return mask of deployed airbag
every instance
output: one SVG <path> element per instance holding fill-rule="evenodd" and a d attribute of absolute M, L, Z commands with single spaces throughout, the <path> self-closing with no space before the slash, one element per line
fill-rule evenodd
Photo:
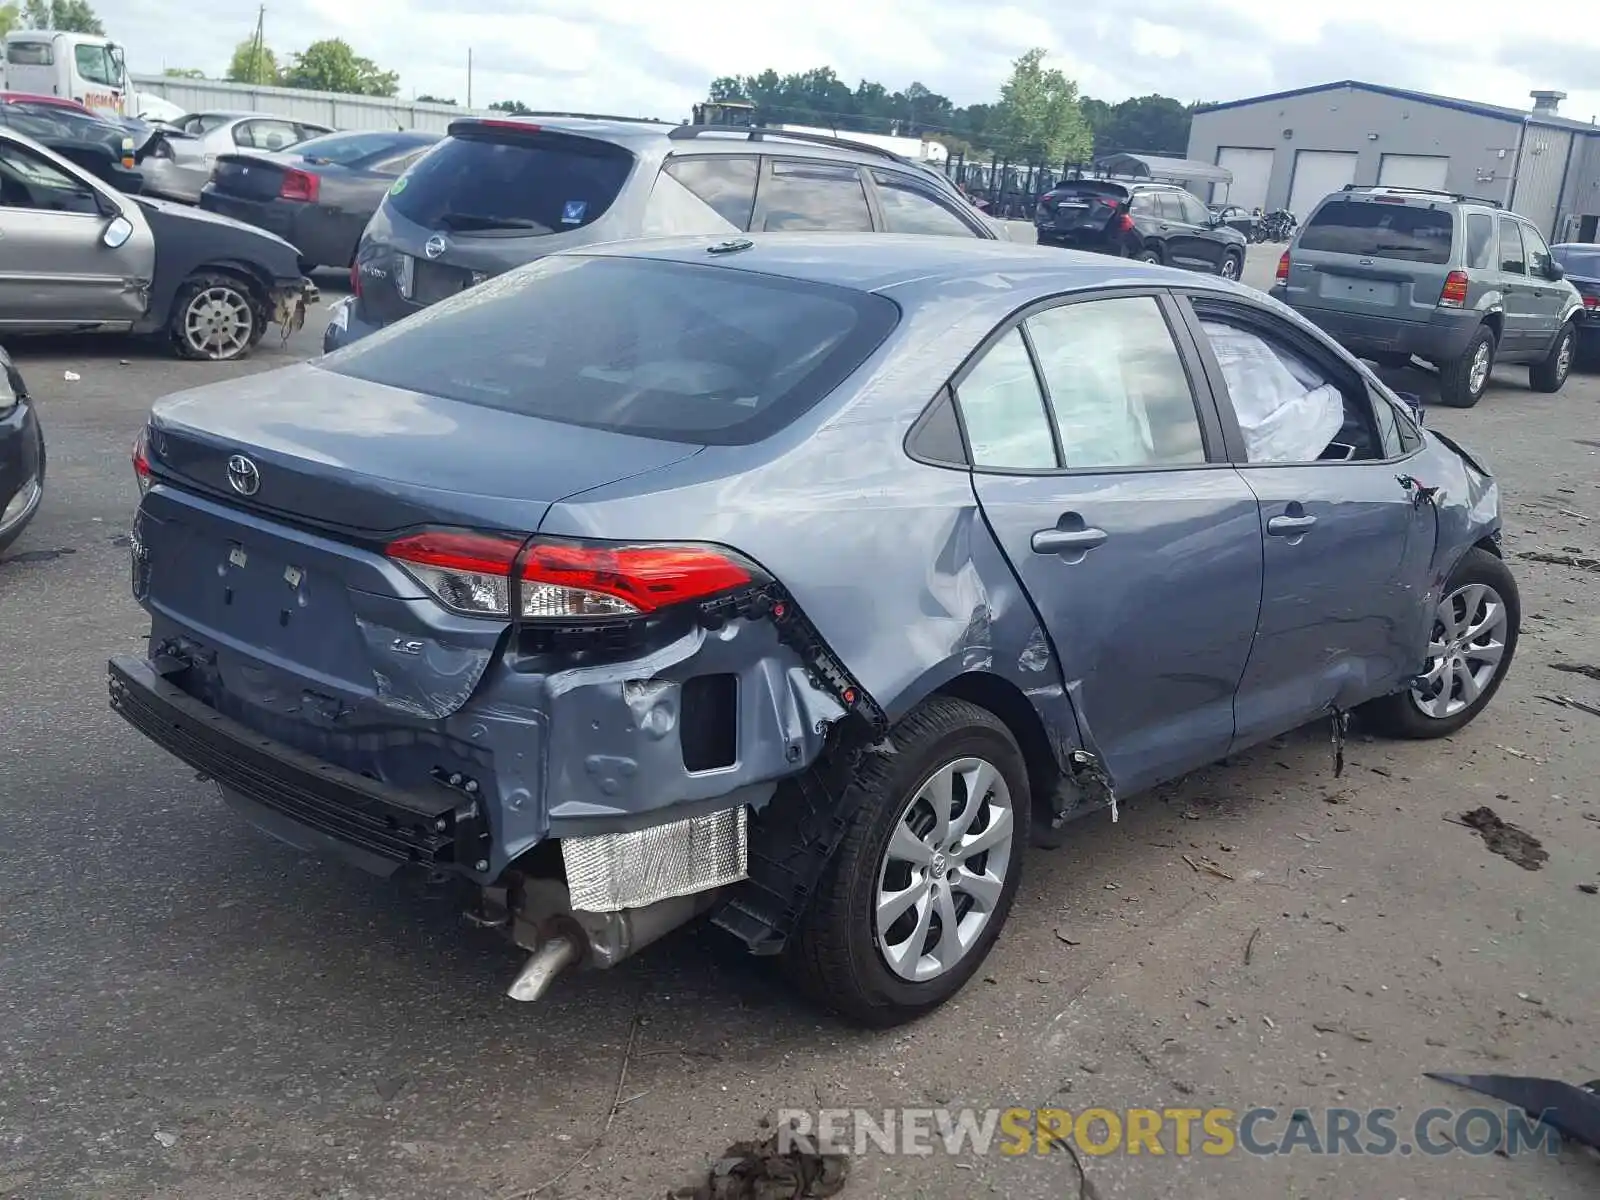
<path fill-rule="evenodd" d="M 1325 380 L 1303 359 L 1281 352 L 1253 332 L 1221 322 L 1201 322 L 1224 375 L 1246 445 L 1249 463 L 1316 462 L 1344 425 L 1344 399 L 1338 388 Z"/>

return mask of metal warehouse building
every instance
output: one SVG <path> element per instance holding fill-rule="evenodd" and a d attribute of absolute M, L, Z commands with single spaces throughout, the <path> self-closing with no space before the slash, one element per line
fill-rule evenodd
<path fill-rule="evenodd" d="M 1213 200 L 1270 210 L 1285 207 L 1303 221 L 1319 199 L 1351 183 L 1437 188 L 1497 201 L 1532 220 L 1551 241 L 1595 241 L 1600 220 L 1600 127 L 1558 115 L 1562 92 L 1534 91 L 1532 110 L 1525 111 L 1354 81 L 1345 81 L 1202 107 L 1192 118 L 1188 158 L 1229 169 L 1232 185 L 1213 184 Z"/>

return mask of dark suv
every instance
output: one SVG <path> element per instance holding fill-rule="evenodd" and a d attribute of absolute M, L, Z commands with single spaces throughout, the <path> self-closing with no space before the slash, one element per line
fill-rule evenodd
<path fill-rule="evenodd" d="M 526 118 L 456 120 L 443 142 L 394 183 L 363 234 L 352 270 L 352 297 L 338 305 L 323 341 L 329 351 L 498 274 L 557 252 L 599 242 L 665 235 L 735 235 L 748 231 L 811 231 L 912 233 L 1004 240 L 1002 233 L 943 175 L 880 148 L 844 139 L 762 128 L 692 125 L 568 114 L 535 114 Z"/>
<path fill-rule="evenodd" d="M 1239 279 L 1244 266 L 1247 238 L 1185 189 L 1169 184 L 1126 184 L 1110 180 L 1066 179 L 1041 198 L 1034 217 L 1039 244 L 1106 253 Z"/>

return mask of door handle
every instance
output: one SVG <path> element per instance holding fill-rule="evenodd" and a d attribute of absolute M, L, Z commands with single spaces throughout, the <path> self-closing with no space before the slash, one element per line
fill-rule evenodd
<path fill-rule="evenodd" d="M 1282 515 L 1268 519 L 1267 532 L 1274 536 L 1292 537 L 1304 533 L 1312 528 L 1316 522 L 1316 517 L 1311 515 L 1301 515 L 1293 516 Z"/>
<path fill-rule="evenodd" d="M 1108 534 L 1103 530 L 1092 527 L 1072 529 L 1050 528 L 1037 531 L 1032 535 L 1031 544 L 1033 551 L 1040 554 L 1067 554 L 1086 551 L 1098 547 L 1107 540 Z"/>

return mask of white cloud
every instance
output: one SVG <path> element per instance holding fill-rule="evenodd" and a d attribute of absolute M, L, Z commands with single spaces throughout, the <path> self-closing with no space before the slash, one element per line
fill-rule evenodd
<path fill-rule="evenodd" d="M 1348 77 L 1525 108 L 1530 87 L 1556 87 L 1571 93 L 1562 112 L 1585 119 L 1600 111 L 1600 89 L 1591 66 L 1600 50 L 1600 24 L 1564 29 L 1557 44 L 1529 25 L 1529 37 L 1508 43 L 1501 35 L 1516 22 L 1472 20 L 1456 0 L 1119 0 L 1114 10 L 1049 0 L 1015 0 L 997 7 L 966 0 L 815 0 L 809 5 L 750 0 L 731 10 L 725 0 L 592 0 L 586 5 L 538 0 L 459 0 L 450 9 L 416 0 L 268 0 L 265 40 L 283 57 L 321 37 L 339 36 L 401 78 L 403 94 L 429 93 L 467 99 L 467 51 L 474 52 L 473 102 L 516 98 L 536 108 L 592 110 L 680 119 L 716 76 L 831 65 L 850 84 L 867 77 L 897 89 L 915 80 L 961 104 L 993 99 L 1011 59 L 1033 45 L 1045 46 L 1088 95 L 1111 100 L 1156 91 L 1188 100 L 1221 100 Z M 127 43 L 131 69 L 155 74 L 168 65 L 221 73 L 235 44 L 253 31 L 257 7 L 248 0 L 219 0 L 200 13 L 182 0 L 105 0 L 100 11 L 110 33 Z"/>

